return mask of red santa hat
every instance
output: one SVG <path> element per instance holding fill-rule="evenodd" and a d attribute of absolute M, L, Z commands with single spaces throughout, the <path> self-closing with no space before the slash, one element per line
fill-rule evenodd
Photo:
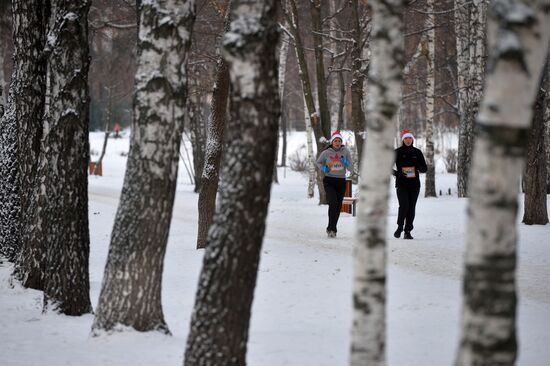
<path fill-rule="evenodd" d="M 339 138 L 342 142 L 343 140 L 343 138 L 339 131 L 334 131 L 336 132 L 333 132 L 330 139 L 330 143 L 331 143 L 335 140 L 333 139 Z"/>
<path fill-rule="evenodd" d="M 414 141 L 414 136 L 410 130 L 406 129 L 401 132 L 401 137 L 402 141 L 406 138 L 412 138 Z"/>

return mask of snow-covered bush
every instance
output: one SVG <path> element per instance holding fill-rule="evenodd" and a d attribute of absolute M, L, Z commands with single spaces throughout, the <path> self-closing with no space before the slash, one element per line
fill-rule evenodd
<path fill-rule="evenodd" d="M 294 171 L 306 173 L 307 169 L 307 165 L 308 166 L 306 149 L 305 145 L 302 145 L 297 149 L 289 156 L 288 160 L 290 169 Z"/>

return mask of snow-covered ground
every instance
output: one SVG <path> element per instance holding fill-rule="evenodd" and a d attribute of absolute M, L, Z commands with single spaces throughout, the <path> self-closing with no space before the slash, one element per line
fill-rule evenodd
<path fill-rule="evenodd" d="M 279 174 L 280 185 L 274 185 L 254 302 L 247 363 L 252 366 L 338 366 L 348 364 L 351 325 L 352 241 L 356 218 L 342 213 L 337 239 L 327 239 L 325 232 L 327 206 L 318 206 L 316 200 L 305 198 L 307 181 L 303 175 L 280 168 Z M 42 293 L 10 284 L 11 267 L 5 261 L 0 267 L 0 365 L 77 365 L 81 366 L 104 365 L 181 365 L 203 252 L 195 250 L 197 197 L 182 164 L 163 278 L 163 308 L 172 336 L 129 331 L 96 337 L 89 336 L 93 315 L 73 317 L 41 313 Z M 391 237 L 396 219 L 397 203 L 394 195 L 391 202 L 388 233 L 389 257 L 388 364 L 401 366 L 434 365 L 452 365 L 458 340 L 461 293 L 461 280 L 466 200 L 453 196 L 419 200 L 413 242 Z M 550 238 L 550 226 L 527 226 L 519 224 L 519 335 L 520 349 L 518 366 L 550 366 Z M 103 177 L 89 177 L 91 249 L 90 268 L 92 303 L 96 305 L 125 168 L 128 138 L 110 139 L 104 162 Z M 455 190 L 455 175 L 437 174 L 438 191 Z M 304 134 L 292 134 L 288 145 L 291 151 L 305 141 Z M 97 156 L 101 150 L 102 134 L 91 135 L 91 145 Z"/>

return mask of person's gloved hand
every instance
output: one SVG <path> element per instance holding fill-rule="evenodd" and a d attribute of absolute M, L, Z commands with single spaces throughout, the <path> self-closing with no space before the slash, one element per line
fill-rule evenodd
<path fill-rule="evenodd" d="M 347 167 L 349 166 L 349 161 L 345 158 L 347 157 L 342 156 L 341 161 L 344 166 Z"/>
<path fill-rule="evenodd" d="M 330 168 L 326 165 L 325 164 L 322 168 L 323 173 L 328 173 L 330 170 Z"/>

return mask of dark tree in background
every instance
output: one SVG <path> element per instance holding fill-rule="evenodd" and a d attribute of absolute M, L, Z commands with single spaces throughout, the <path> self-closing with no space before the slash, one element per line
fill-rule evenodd
<path fill-rule="evenodd" d="M 89 76 L 90 100 L 90 131 L 103 131 L 108 123 L 111 130 L 115 122 L 124 127 L 129 126 L 132 119 L 132 105 L 134 86 L 134 79 L 136 68 L 136 46 L 137 40 L 136 33 L 137 27 L 135 2 L 131 0 L 93 0 L 89 13 L 89 40 L 91 61 Z"/>
<path fill-rule="evenodd" d="M 214 213 L 219 182 L 220 163 L 222 155 L 224 140 L 224 135 L 227 117 L 227 111 L 230 82 L 228 65 L 224 58 L 220 56 L 217 61 L 216 66 L 216 73 L 211 102 L 204 162 L 204 166 L 201 175 L 201 187 L 198 202 L 198 225 L 197 248 L 204 248 L 206 245 L 208 231 L 211 225 Z M 231 0 L 226 4 L 225 29 L 229 28 Z"/>
<path fill-rule="evenodd" d="M 279 35 L 276 19 L 278 1 L 233 1 L 231 29 L 224 42 L 224 56 L 229 65 L 232 85 L 230 99 L 230 124 L 228 132 L 228 148 L 223 161 L 220 195 L 220 205 L 209 233 L 185 354 L 184 365 L 245 365 L 250 315 L 262 244 L 273 173 L 274 159 L 280 109 L 278 94 L 276 47 Z"/>

